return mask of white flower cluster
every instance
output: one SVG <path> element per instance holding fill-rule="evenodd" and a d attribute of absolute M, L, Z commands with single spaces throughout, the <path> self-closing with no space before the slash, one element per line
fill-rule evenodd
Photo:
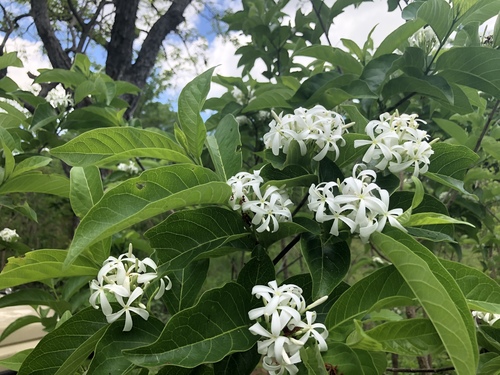
<path fill-rule="evenodd" d="M 326 340 L 328 332 L 324 324 L 315 323 L 316 313 L 310 310 L 326 300 L 327 296 L 322 298 L 307 307 L 301 290 L 301 288 L 293 284 L 278 286 L 276 281 L 271 281 L 267 285 L 257 285 L 253 287 L 252 292 L 258 298 L 262 298 L 265 307 L 256 308 L 248 312 L 250 320 L 260 320 L 249 328 L 251 333 L 263 337 L 258 343 L 258 353 L 263 354 L 263 367 L 272 375 L 282 375 L 286 371 L 290 374 L 295 374 L 299 371 L 295 364 L 301 362 L 300 350 L 311 338 L 316 341 L 320 351 L 327 351 L 327 345 Z"/>
<path fill-rule="evenodd" d="M 386 190 L 382 189 L 375 183 L 376 175 L 373 170 L 363 169 L 365 165 L 358 164 L 353 167 L 353 176 L 344 179 L 341 183 L 333 182 L 324 182 L 310 187 L 308 208 L 315 213 L 315 220 L 322 223 L 334 220 L 329 233 L 339 236 L 339 226 L 341 222 L 347 225 L 353 233 L 359 233 L 362 242 L 366 243 L 373 232 L 382 231 L 387 222 L 405 231 L 404 227 L 397 221 L 397 217 L 404 212 L 400 208 L 389 210 L 389 194 Z M 357 169 L 361 169 L 358 174 Z"/>
<path fill-rule="evenodd" d="M 317 161 L 321 160 L 326 156 L 329 151 L 334 151 L 336 160 L 339 154 L 339 143 L 342 147 L 345 143 L 343 135 L 351 124 L 345 124 L 342 116 L 335 112 L 327 110 L 322 105 L 317 105 L 311 109 L 298 108 L 294 112 L 294 114 L 280 115 L 279 116 L 272 112 L 274 120 L 269 124 L 270 128 L 269 132 L 264 135 L 263 140 L 266 148 L 271 149 L 274 155 L 278 155 L 281 148 L 286 155 L 291 142 L 295 140 L 299 144 L 301 155 L 306 155 L 308 144 L 315 144 L 320 150 L 313 159 Z"/>
<path fill-rule="evenodd" d="M 240 209 L 244 213 L 253 212 L 252 224 L 258 225 L 256 232 L 270 231 L 275 232 L 279 229 L 279 222 L 289 221 L 293 218 L 288 207 L 293 204 L 284 190 L 272 185 L 266 187 L 263 194 L 261 188 L 263 180 L 260 174 L 260 169 L 252 173 L 244 172 L 238 173 L 227 181 L 227 184 L 231 186 L 232 192 L 229 202 L 234 211 Z"/>
<path fill-rule="evenodd" d="M 20 238 L 15 229 L 4 228 L 4 229 L 0 231 L 0 237 L 3 241 L 8 242 L 15 242 Z"/>
<path fill-rule="evenodd" d="M 476 318 L 482 320 L 490 325 L 493 325 L 496 321 L 500 320 L 500 314 L 486 313 L 487 312 L 477 311 L 472 311 L 472 315 Z"/>
<path fill-rule="evenodd" d="M 128 164 L 123 163 L 119 163 L 117 166 L 117 168 L 118 170 L 126 172 L 130 174 L 135 174 L 139 173 L 139 169 L 135 164 L 134 162 L 130 160 Z"/>
<path fill-rule="evenodd" d="M 146 320 L 150 317 L 145 305 L 141 303 L 141 299 L 147 287 L 150 286 L 152 281 L 158 278 L 156 271 L 157 267 L 156 263 L 150 258 L 145 258 L 141 261 L 132 254 L 132 246 L 130 243 L 128 253 L 121 254 L 118 258 L 111 256 L 105 260 L 102 267 L 98 273 L 97 278 L 91 281 L 90 285 L 90 289 L 94 291 L 90 296 L 89 301 L 92 306 L 97 309 L 100 307 L 109 323 L 116 321 L 119 317 L 125 314 L 125 323 L 123 331 L 130 331 L 133 325 L 131 311 Z M 157 299 L 161 298 L 165 291 L 171 289 L 172 285 L 170 280 L 166 275 L 160 279 L 160 284 L 156 291 L 154 298 Z M 120 305 L 122 309 L 114 313 L 109 299 L 110 297 Z"/>
<path fill-rule="evenodd" d="M 417 120 L 418 115 L 414 114 L 410 115 L 406 114 L 399 115 L 397 112 L 392 115 L 388 113 L 380 114 L 380 120 L 373 120 L 368 123 L 365 130 L 371 140 L 355 140 L 354 147 L 370 145 L 361 160 L 379 170 L 385 170 L 387 167 L 393 173 L 398 173 L 412 167 L 414 176 L 427 172 L 430 161 L 429 158 L 433 153 L 431 145 L 427 140 L 429 136 L 426 131 L 419 129 L 419 123 L 426 123 L 422 120 Z"/>
<path fill-rule="evenodd" d="M 52 107 L 57 108 L 65 109 L 68 107 L 74 107 L 74 102 L 72 96 L 66 92 L 66 90 L 60 85 L 58 85 L 48 93 L 46 99 Z"/>

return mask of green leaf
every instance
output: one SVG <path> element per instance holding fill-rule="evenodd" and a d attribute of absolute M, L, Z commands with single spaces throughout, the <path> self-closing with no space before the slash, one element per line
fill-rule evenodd
<path fill-rule="evenodd" d="M 227 115 L 222 120 L 217 127 L 214 135 L 209 135 L 207 138 L 207 147 L 216 171 L 222 181 L 226 181 L 231 177 L 241 171 L 242 165 L 241 139 L 239 131 L 239 126 L 233 115 Z"/>
<path fill-rule="evenodd" d="M 131 331 L 127 332 L 123 332 L 123 320 L 120 320 L 110 325 L 95 347 L 94 353 L 91 364 L 86 373 L 89 375 L 93 374 L 97 375 L 104 374 L 125 374 L 135 367 L 122 353 L 123 350 L 135 348 L 153 343 L 159 336 L 163 328 L 163 323 L 159 320 L 150 316 L 148 320 L 138 319 L 135 320 Z"/>
<path fill-rule="evenodd" d="M 478 155 L 467 147 L 463 146 L 450 144 L 440 142 L 442 143 L 437 143 L 432 146 L 434 153 L 430 158 L 429 172 L 436 174 L 439 174 L 451 177 L 462 181 L 469 167 L 477 161 Z"/>
<path fill-rule="evenodd" d="M 315 220 L 305 217 L 296 216 L 298 217 L 294 217 L 293 222 L 284 222 L 279 224 L 279 228 L 277 232 L 272 233 L 267 231 L 258 234 L 258 242 L 263 246 L 267 248 L 274 243 L 288 237 L 298 235 L 298 234 L 308 232 L 319 235 L 321 232 L 321 228 Z"/>
<path fill-rule="evenodd" d="M 259 354 L 255 348 L 251 348 L 251 349 L 244 352 L 240 352 L 234 353 L 226 357 L 218 362 L 214 363 L 213 368 L 213 374 L 222 375 L 246 375 L 251 374 L 261 360 L 261 354 Z"/>
<path fill-rule="evenodd" d="M 247 106 L 242 109 L 242 113 L 254 112 L 254 111 L 275 109 L 282 108 L 293 108 L 288 102 L 292 97 L 294 93 L 294 91 L 288 88 L 281 88 L 271 89 L 261 94 L 251 101 Z"/>
<path fill-rule="evenodd" d="M 352 349 L 344 343 L 336 342 L 330 342 L 328 351 L 323 356 L 324 362 L 336 370 L 337 373 L 363 375 L 381 375 L 384 373 L 387 366 L 386 354 L 382 352 L 373 352 L 357 349 Z"/>
<path fill-rule="evenodd" d="M 119 110 L 115 108 L 107 106 L 106 107 L 91 106 L 87 107 L 76 109 L 67 116 L 65 120 L 60 126 L 64 129 L 79 131 L 91 130 L 96 128 L 117 127 L 125 126 L 125 122 L 123 119 L 124 109 Z"/>
<path fill-rule="evenodd" d="M 334 66 L 334 67 L 339 66 L 345 74 L 346 73 L 361 74 L 362 66 L 352 55 L 339 48 L 322 45 L 313 45 L 294 52 L 294 56 L 304 56 L 313 57 L 319 60 L 328 62 Z"/>
<path fill-rule="evenodd" d="M 147 367 L 157 367 L 166 363 L 177 366 L 192 368 L 204 363 L 212 363 L 217 362 L 231 353 L 248 350 L 254 345 L 258 338 L 250 333 L 248 329 L 250 322 L 248 318 L 250 295 L 243 287 L 235 283 L 229 283 L 221 288 L 211 290 L 203 294 L 196 306 L 184 310 L 171 317 L 157 341 L 149 346 L 125 351 L 124 354 L 135 364 Z"/>
<path fill-rule="evenodd" d="M 15 160 L 11 149 L 2 141 L 4 140 L 0 140 L 0 144 L 2 147 L 3 151 L 3 155 L 5 159 L 4 166 L 4 174 L 3 179 L 4 181 L 8 180 L 12 173 L 15 167 Z"/>
<path fill-rule="evenodd" d="M 5 53 L 1 56 L 0 57 L 0 70 L 4 69 L 10 66 L 15 67 L 23 67 L 22 61 L 17 57 L 17 52 L 8 52 L 10 53 Z"/>
<path fill-rule="evenodd" d="M 354 105 L 346 104 L 347 105 L 342 105 L 341 107 L 347 114 L 348 118 L 351 122 L 355 122 L 355 125 L 353 127 L 355 133 L 363 133 L 365 129 L 365 128 L 369 121 L 361 114 L 358 108 Z"/>
<path fill-rule="evenodd" d="M 205 100 L 210 88 L 211 79 L 214 68 L 211 68 L 197 77 L 186 85 L 180 94 L 178 102 L 178 114 L 180 127 L 185 135 L 187 142 L 188 150 L 195 159 L 199 159 L 201 155 L 206 136 L 206 128 L 200 114 Z"/>
<path fill-rule="evenodd" d="M 480 361 L 476 375 L 500 375 L 500 355 L 493 353 L 484 353 L 480 355 Z"/>
<path fill-rule="evenodd" d="M 83 167 L 91 165 L 96 165 L 100 166 L 107 165 L 128 159 L 132 157 L 148 157 L 178 162 L 183 162 L 190 163 L 191 159 L 185 155 L 183 149 L 178 145 L 167 137 L 159 133 L 141 129 L 127 127 L 123 128 L 105 128 L 95 129 L 84 133 L 61 146 L 55 148 L 51 150 L 51 154 L 61 159 L 70 165 Z"/>
<path fill-rule="evenodd" d="M 422 356 L 430 354 L 438 354 L 443 351 L 443 344 L 432 323 L 429 319 L 415 318 L 389 322 L 384 323 L 363 333 L 363 334 L 381 344 L 383 351 L 404 355 L 413 356 Z"/>
<path fill-rule="evenodd" d="M 34 132 L 54 122 L 58 119 L 58 115 L 52 106 L 49 103 L 45 102 L 38 105 L 36 108 L 31 121 L 30 127 L 30 131 Z"/>
<path fill-rule="evenodd" d="M 453 91 L 449 84 L 442 77 L 434 76 L 426 76 L 422 78 L 418 78 L 407 76 L 400 76 L 390 80 L 383 86 L 382 93 L 384 97 L 388 99 L 401 93 L 412 93 L 414 92 L 423 95 L 433 97 L 439 100 L 448 101 L 449 103 L 453 103 Z"/>
<path fill-rule="evenodd" d="M 7 338 L 10 335 L 16 331 L 28 325 L 33 323 L 37 323 L 41 321 L 40 317 L 32 315 L 26 315 L 28 316 L 23 316 L 17 319 L 8 325 L 3 331 L 0 335 L 0 342 Z"/>
<path fill-rule="evenodd" d="M 159 273 L 163 274 L 168 271 L 182 269 L 186 267 L 189 263 L 210 250 L 218 248 L 235 240 L 249 235 L 243 224 L 240 216 L 234 211 L 221 207 L 206 207 L 193 210 L 178 211 L 172 214 L 160 224 L 147 231 L 145 235 L 155 249 L 160 263 Z"/>
<path fill-rule="evenodd" d="M 10 287 L 53 278 L 71 277 L 78 276 L 95 276 L 99 268 L 96 264 L 86 257 L 79 257 L 68 270 L 63 270 L 62 264 L 67 254 L 66 250 L 48 250 L 38 250 L 27 252 L 24 257 L 10 257 L 0 276 L 0 289 L 4 289 Z"/>
<path fill-rule="evenodd" d="M 15 167 L 11 177 L 15 177 L 16 176 L 45 166 L 49 164 L 52 160 L 51 158 L 42 156 L 33 156 L 19 162 Z"/>
<path fill-rule="evenodd" d="M 169 274 L 169 276 L 172 282 L 172 287 L 168 292 L 163 295 L 162 299 L 168 308 L 169 314 L 174 314 L 186 308 L 193 306 L 206 279 L 209 266 L 209 259 L 201 259 L 203 260 L 190 262 L 186 267 Z"/>
<path fill-rule="evenodd" d="M 231 191 L 230 187 L 224 182 L 218 182 L 218 177 L 210 170 L 195 165 L 179 164 L 144 171 L 139 177 L 131 178 L 115 187 L 108 190 L 98 203 L 93 206 L 78 226 L 68 252 L 68 256 L 65 262 L 65 266 L 69 266 L 88 246 L 134 224 L 167 211 L 200 204 L 225 204 L 229 198 Z"/>
<path fill-rule="evenodd" d="M 471 195 L 464 187 L 464 182 L 460 180 L 444 175 L 434 173 L 430 172 L 425 172 L 424 176 L 443 185 L 453 189 L 465 195 Z"/>
<path fill-rule="evenodd" d="M 101 337 L 104 335 L 108 326 L 106 319 L 102 311 L 90 307 L 73 316 L 57 329 L 47 334 L 40 342 L 35 349 L 31 352 L 23 363 L 19 371 L 18 375 L 30 375 L 34 374 L 43 375 L 60 375 L 71 374 L 75 372 L 94 350 Z"/>
<path fill-rule="evenodd" d="M 441 54 L 436 63 L 436 68 L 439 72 L 438 74 L 443 77 L 448 81 L 480 90 L 499 98 L 500 96 L 500 51 L 495 49 L 483 47 L 455 47 Z"/>
<path fill-rule="evenodd" d="M 443 0 L 427 0 L 419 8 L 417 12 L 417 17 L 422 20 L 423 20 L 434 30 L 440 41 L 444 41 L 451 32 L 454 19 L 453 10 L 447 2 Z"/>
<path fill-rule="evenodd" d="M 470 1 L 467 6 L 464 7 L 463 5 L 459 8 L 460 14 L 459 22 L 463 25 L 467 25 L 468 23 L 477 22 L 481 24 L 493 17 L 500 12 L 500 4 L 495 0 L 478 0 L 476 1 Z M 468 2 L 468 0 L 460 0 L 460 3 Z"/>
<path fill-rule="evenodd" d="M 354 141 L 360 139 L 365 140 L 369 140 L 369 136 L 365 134 L 360 134 L 350 133 L 344 135 L 345 145 L 340 148 L 340 153 L 338 158 L 335 162 L 337 166 L 341 168 L 345 167 L 359 159 L 361 159 L 364 154 L 368 148 L 368 145 L 361 147 L 354 148 Z"/>
<path fill-rule="evenodd" d="M 1 366 L 13 371 L 19 371 L 20 368 L 22 364 L 27 357 L 31 352 L 34 349 L 25 349 L 27 350 L 23 350 L 8 358 L 2 359 L 0 361 L 0 366 Z"/>
<path fill-rule="evenodd" d="M 34 288 L 32 289 L 22 289 L 10 294 L 3 296 L 0 300 L 0 308 L 12 306 L 32 305 L 39 306 L 37 305 L 47 306 L 55 310 L 61 316 L 65 311 L 70 309 L 71 305 L 67 301 L 58 300 L 51 294 L 39 288 Z"/>
<path fill-rule="evenodd" d="M 380 56 L 375 58 L 374 58 L 367 63 L 360 78 L 365 81 L 370 89 L 374 92 L 378 92 L 383 83 L 388 79 L 391 73 L 395 71 L 398 67 L 398 61 L 403 58 L 399 55 L 393 54 L 384 54 Z"/>
<path fill-rule="evenodd" d="M 455 139 L 459 144 L 464 145 L 467 141 L 469 137 L 468 133 L 464 129 L 464 128 L 456 123 L 456 122 L 445 119 L 437 118 L 433 118 L 433 121 L 444 131 L 449 135 Z"/>
<path fill-rule="evenodd" d="M 461 224 L 468 225 L 472 227 L 475 226 L 470 223 L 452 218 L 446 215 L 439 214 L 437 213 L 427 212 L 425 213 L 420 213 L 412 214 L 407 222 L 405 222 L 405 226 L 417 226 L 439 224 Z"/>
<path fill-rule="evenodd" d="M 44 174 L 33 172 L 27 173 L 11 178 L 0 186 L 0 195 L 14 193 L 26 192 L 50 194 L 60 196 L 65 198 L 69 197 L 69 179 L 61 175 L 55 174 Z"/>
<path fill-rule="evenodd" d="M 70 198 L 71 206 L 75 214 L 76 215 L 81 218 L 86 215 L 88 211 L 92 208 L 103 195 L 103 189 L 100 172 L 98 168 L 93 166 L 86 167 L 73 167 L 70 172 Z"/>
<path fill-rule="evenodd" d="M 94 93 L 96 89 L 94 82 L 87 80 L 78 85 L 75 90 L 74 99 L 75 104 L 77 104 L 90 95 L 94 94 Z"/>
<path fill-rule="evenodd" d="M 321 353 L 317 345 L 311 345 L 302 348 L 300 352 L 302 362 L 307 370 L 307 374 L 312 375 L 327 375 L 330 373 L 325 369 L 325 364 L 322 358 Z"/>
<path fill-rule="evenodd" d="M 67 88 L 75 88 L 87 79 L 84 74 L 79 72 L 62 69 L 43 69 L 39 75 L 39 76 L 35 78 L 34 83 L 39 83 L 58 82 L 63 84 Z"/>
<path fill-rule="evenodd" d="M 406 22 L 391 33 L 382 41 L 380 45 L 375 52 L 373 58 L 375 59 L 387 54 L 390 54 L 400 47 L 404 43 L 416 32 L 426 24 L 425 20 L 419 19 L 408 21 Z"/>
<path fill-rule="evenodd" d="M 347 323 L 352 325 L 352 320 L 361 318 L 369 312 L 379 310 L 385 307 L 393 307 L 412 303 L 414 295 L 398 271 L 392 266 L 386 266 L 375 271 L 362 279 L 350 287 L 346 292 L 341 295 L 331 308 L 324 323 L 329 329 L 330 334 L 335 334 L 335 330 L 340 326 Z"/>
<path fill-rule="evenodd" d="M 262 252 L 248 261 L 238 275 L 237 282 L 245 288 L 250 294 L 255 285 L 267 285 L 271 281 L 275 280 L 276 278 L 274 266 L 266 251 L 262 251 Z"/>
<path fill-rule="evenodd" d="M 301 247 L 303 255 L 312 277 L 313 283 L 313 300 L 329 295 L 344 278 L 349 270 L 350 264 L 350 249 L 346 242 L 340 241 L 332 243 L 328 241 L 323 242 L 319 237 L 306 233 L 301 236 Z"/>
<path fill-rule="evenodd" d="M 426 248 L 418 243 L 411 237 L 396 229 L 392 229 L 387 231 L 391 236 L 377 232 L 372 234 L 371 239 L 372 244 L 394 264 L 412 290 L 434 325 L 445 347 L 458 374 L 469 374 L 474 373 L 476 367 L 478 355 L 474 324 L 464 297 L 455 281 L 451 277 L 433 254 Z"/>

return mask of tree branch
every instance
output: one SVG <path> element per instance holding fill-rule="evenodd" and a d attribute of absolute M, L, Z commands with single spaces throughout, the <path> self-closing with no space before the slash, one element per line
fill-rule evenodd
<path fill-rule="evenodd" d="M 64 51 L 59 41 L 56 37 L 49 18 L 47 0 L 31 0 L 31 15 L 33 18 L 39 36 L 42 41 L 53 68 L 69 69 L 71 66 L 71 60 L 67 54 Z"/>
<path fill-rule="evenodd" d="M 112 78 L 116 80 L 123 79 L 124 72 L 131 66 L 133 51 L 133 43 L 136 37 L 135 26 L 139 2 L 139 0 L 115 0 L 114 2 L 116 7 L 115 18 L 111 32 L 111 36 L 107 48 L 108 51 L 106 63 L 106 73 Z"/>
<path fill-rule="evenodd" d="M 454 370 L 454 367 L 443 367 L 445 368 L 429 369 L 422 369 L 402 368 L 386 368 L 386 371 L 394 372 L 394 373 L 398 372 L 419 373 L 426 373 L 424 372 L 431 373 L 438 373 L 443 372 L 450 371 Z"/>

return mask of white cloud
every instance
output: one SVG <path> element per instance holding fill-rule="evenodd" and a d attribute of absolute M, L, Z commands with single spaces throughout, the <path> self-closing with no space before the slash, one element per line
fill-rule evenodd
<path fill-rule="evenodd" d="M 29 78 L 27 73 L 30 72 L 37 75 L 37 70 L 43 68 L 50 68 L 51 65 L 48 59 L 43 53 L 42 42 L 33 42 L 19 37 L 9 38 L 6 44 L 6 52 L 18 51 L 18 56 L 23 63 L 24 68 L 8 67 L 8 76 L 16 82 L 21 89 L 29 91 L 38 91 L 38 85 L 33 85 L 33 80 Z"/>

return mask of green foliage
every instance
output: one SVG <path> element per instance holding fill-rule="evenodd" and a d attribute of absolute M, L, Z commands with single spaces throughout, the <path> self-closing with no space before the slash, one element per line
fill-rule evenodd
<path fill-rule="evenodd" d="M 252 41 L 238 48 L 242 77 L 213 76 L 214 67 L 190 81 L 179 95 L 177 122 L 150 124 L 160 108 L 137 119 L 125 119 L 126 104 L 120 95 L 139 93 L 138 87 L 93 72 L 88 58 L 77 54 L 71 69 L 42 69 L 37 83 L 62 83 L 68 95 L 56 104 L 21 90 L 12 79 L 0 79 L 0 96 L 14 102 L 0 102 L 0 205 L 9 225 L 24 220 L 41 221 L 51 214 L 35 212 L 31 199 L 47 195 L 53 213 L 64 204 L 71 207 L 73 217 L 53 216 L 70 227 L 58 250 L 30 244 L 19 228 L 20 238 L 1 237 L 0 250 L 10 256 L 0 275 L 0 289 L 16 287 L 15 292 L 0 299 L 0 308 L 25 304 L 45 307 L 11 324 L 0 336 L 0 341 L 30 323 L 42 322 L 50 331 L 34 349 L 0 362 L 24 374 L 112 373 L 205 374 L 250 374 L 258 366 L 276 365 L 280 352 L 278 342 L 263 350 L 251 315 L 272 304 L 258 290 L 275 279 L 299 286 L 306 305 L 314 304 L 307 324 L 325 328 L 326 348 L 315 335 L 297 349 L 301 360 L 290 364 L 306 375 L 335 373 L 376 375 L 386 373 L 388 352 L 413 364 L 413 357 L 431 355 L 436 366 L 451 365 L 458 375 L 498 373 L 500 332 L 494 314 L 500 314 L 500 288 L 498 284 L 499 174 L 498 158 L 500 81 L 497 21 L 492 37 L 493 48 L 479 39 L 478 25 L 500 11 L 498 1 L 459 1 L 431 0 L 407 4 L 402 13 L 407 22 L 392 32 L 376 49 L 370 37 L 362 46 L 343 38 L 344 49 L 321 44 L 336 16 L 356 1 L 336 1 L 331 7 L 314 0 L 310 11 L 299 10 L 289 17 L 284 11 L 288 1 L 245 0 L 241 11 L 224 16 L 229 28 L 246 34 Z M 389 152 L 393 159 L 382 162 L 387 153 L 374 151 L 384 141 L 371 121 L 393 122 L 396 117 L 413 124 Z M 420 150 L 407 143 L 415 134 L 424 134 L 416 145 L 429 147 L 427 164 L 416 155 L 401 170 L 402 158 Z M 132 332 L 124 332 L 124 319 L 105 312 L 104 299 L 126 316 L 132 314 Z M 122 262 L 136 262 L 123 272 L 130 288 L 126 297 L 116 290 Z M 289 351 L 302 329 L 287 325 L 281 338 Z M 123 302 L 137 290 L 139 277 L 144 278 L 144 305 L 138 300 Z M 289 119 L 309 116 L 304 110 L 318 111 L 298 132 Z M 0 69 L 21 63 L 13 53 L 0 56 Z M 227 89 L 219 98 L 207 98 L 212 80 Z M 250 75 L 257 59 L 265 62 L 264 81 Z M 134 261 L 131 253 L 116 257 L 130 242 L 140 254 Z M 275 318 L 273 313 L 256 318 L 263 329 Z M 317 128 L 334 109 L 339 115 L 328 119 L 328 131 Z M 338 120 L 341 133 L 323 140 Z M 53 319 L 43 314 L 47 306 L 57 313 Z M 128 275 L 142 263 L 142 275 Z M 482 312 L 483 320 L 473 318 L 470 310 Z M 207 109 L 213 111 L 206 121 L 200 112 Z M 222 282 L 229 268 L 233 282 Z M 138 310 L 148 314 L 148 320 L 135 316 Z M 346 194 L 357 186 L 367 190 Z M 155 300 L 159 288 L 169 289 Z M 88 282 L 94 295 L 89 302 Z M 401 311 L 417 310 L 416 316 Z M 44 289 L 32 288 L 40 281 Z"/>

